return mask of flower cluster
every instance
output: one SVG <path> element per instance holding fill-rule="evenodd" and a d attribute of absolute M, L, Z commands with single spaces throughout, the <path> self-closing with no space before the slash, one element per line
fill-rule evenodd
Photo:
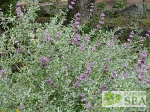
<path fill-rule="evenodd" d="M 81 99 L 82 97 L 81 101 L 83 102 L 87 101 L 86 100 L 85 94 L 81 94 Z"/>
<path fill-rule="evenodd" d="M 48 65 L 49 60 L 50 62 L 50 58 L 49 57 L 41 56 L 40 58 L 40 62 L 42 66 L 42 68 L 46 68 Z"/>
<path fill-rule="evenodd" d="M 91 102 L 87 102 L 86 105 L 87 108 L 90 112 L 93 108 L 90 103 Z M 82 103 L 83 102 L 86 102 L 86 98 L 84 93 L 82 94 L 81 95 L 82 100 L 81 98 Z"/>
<path fill-rule="evenodd" d="M 104 72 L 108 72 L 109 70 L 109 65 L 110 59 L 108 58 L 106 58 L 104 68 L 103 67 L 104 71 Z"/>
<path fill-rule="evenodd" d="M 150 85 L 150 75 L 146 80 L 146 84 Z"/>
<path fill-rule="evenodd" d="M 75 4 L 76 0 L 74 0 L 72 1 L 71 2 L 68 6 L 69 9 L 73 10 L 73 7 L 76 3 Z"/>
<path fill-rule="evenodd" d="M 130 76 L 124 71 L 122 75 L 122 76 L 126 78 L 130 78 Z"/>
<path fill-rule="evenodd" d="M 23 49 L 23 47 L 19 47 L 17 50 L 17 54 L 21 54 Z"/>
<path fill-rule="evenodd" d="M 101 19 L 98 24 L 97 27 L 97 29 L 102 29 L 102 25 L 104 24 L 104 18 L 105 20 L 104 16 L 105 18 L 105 14 L 103 13 L 100 15 Z"/>
<path fill-rule="evenodd" d="M 146 32 L 146 37 L 150 37 L 150 31 L 149 29 L 147 34 Z"/>
<path fill-rule="evenodd" d="M 84 38 L 84 40 L 83 44 L 80 48 L 83 52 L 85 50 L 85 46 L 88 42 L 89 38 L 89 35 L 87 33 Z"/>
<path fill-rule="evenodd" d="M 140 71 L 138 75 L 137 73 L 138 81 L 139 82 L 141 82 L 144 78 L 146 71 L 147 73 L 146 66 L 146 59 L 147 55 L 146 51 L 142 51 L 140 60 L 139 61 L 137 65 L 137 67 Z"/>
<path fill-rule="evenodd" d="M 94 3 L 91 3 L 90 8 L 90 15 L 91 17 L 94 11 Z"/>
<path fill-rule="evenodd" d="M 129 38 L 126 40 L 129 42 L 131 42 L 135 34 L 133 30 L 130 32 Z"/>
<path fill-rule="evenodd" d="M 7 70 L 3 69 L 1 70 L 0 71 L 0 77 L 4 76 L 6 72 L 6 71 Z"/>
<path fill-rule="evenodd" d="M 107 86 L 105 82 L 101 85 L 100 89 L 100 93 L 103 91 L 107 91 L 107 89 L 108 91 Z"/>
<path fill-rule="evenodd" d="M 73 26 L 74 30 L 77 31 L 78 29 L 79 24 L 80 26 L 80 20 L 81 14 L 78 12 L 75 16 L 75 20 L 72 26 Z"/>
<path fill-rule="evenodd" d="M 46 33 L 45 38 L 46 42 L 49 42 L 51 38 L 47 30 Z"/>
<path fill-rule="evenodd" d="M 71 43 L 77 45 L 79 45 L 80 44 L 81 36 L 80 34 L 74 34 L 74 38 L 71 39 Z"/>
<path fill-rule="evenodd" d="M 81 82 L 87 78 L 91 72 L 92 67 L 93 69 L 94 63 L 95 62 L 91 62 L 84 73 L 83 73 L 79 76 L 77 81 L 72 85 L 76 88 L 81 84 Z"/>
<path fill-rule="evenodd" d="M 116 77 L 117 71 L 115 69 L 110 77 L 110 79 L 114 79 Z"/>
<path fill-rule="evenodd" d="M 53 87 L 55 86 L 54 82 L 49 78 L 46 78 L 46 82 Z"/>
<path fill-rule="evenodd" d="M 23 16 L 23 13 L 20 6 L 21 6 L 20 2 L 18 1 L 16 5 L 17 8 L 16 9 L 18 16 L 21 17 Z"/>
<path fill-rule="evenodd" d="M 62 33 L 61 31 L 57 32 L 56 38 L 57 36 L 59 39 Z"/>
<path fill-rule="evenodd" d="M 93 110 L 93 107 L 92 107 L 90 102 L 88 102 L 87 101 L 86 106 L 90 112 L 91 111 Z"/>
<path fill-rule="evenodd" d="M 93 46 L 92 50 L 95 51 L 96 51 L 100 44 L 101 46 L 101 44 L 102 43 L 98 42 Z"/>

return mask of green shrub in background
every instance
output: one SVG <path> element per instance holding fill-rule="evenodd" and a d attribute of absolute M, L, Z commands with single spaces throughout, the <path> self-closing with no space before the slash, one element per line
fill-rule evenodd
<path fill-rule="evenodd" d="M 126 6 L 126 4 L 124 0 L 117 0 L 115 4 L 114 3 L 113 8 L 118 8 L 116 9 L 122 8 Z"/>
<path fill-rule="evenodd" d="M 96 3 L 96 7 L 102 9 L 106 8 L 107 5 L 106 2 L 101 2 L 97 4 Z"/>
<path fill-rule="evenodd" d="M 9 13 L 10 9 L 8 7 L 11 3 L 12 5 L 12 11 L 15 12 L 16 4 L 18 1 L 19 0 L 0 0 L 0 9 L 1 7 L 4 13 Z"/>

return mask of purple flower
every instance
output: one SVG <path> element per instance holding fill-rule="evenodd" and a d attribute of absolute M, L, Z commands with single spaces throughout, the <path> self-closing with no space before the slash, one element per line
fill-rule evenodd
<path fill-rule="evenodd" d="M 57 34 L 57 36 L 59 39 L 62 33 L 60 30 Z"/>
<path fill-rule="evenodd" d="M 110 58 L 106 58 L 105 61 L 107 63 L 111 62 L 110 61 Z"/>
<path fill-rule="evenodd" d="M 130 32 L 130 35 L 134 36 L 134 34 L 135 34 L 133 30 Z"/>
<path fill-rule="evenodd" d="M 94 62 L 91 62 L 90 65 L 91 68 L 95 67 L 94 66 Z"/>
<path fill-rule="evenodd" d="M 74 88 L 76 88 L 80 85 L 81 81 L 79 80 L 78 79 L 74 85 L 73 83 Z"/>
<path fill-rule="evenodd" d="M 49 78 L 46 78 L 46 82 L 52 86 L 53 88 L 55 86 L 54 82 Z"/>
<path fill-rule="evenodd" d="M 105 14 L 103 13 L 99 16 L 101 16 L 101 20 L 99 22 L 97 26 L 97 29 L 102 29 L 102 25 L 104 24 L 104 20 Z"/>
<path fill-rule="evenodd" d="M 69 9 L 73 9 L 73 6 L 71 5 L 68 6 Z"/>
<path fill-rule="evenodd" d="M 135 34 L 133 30 L 130 32 L 129 38 L 126 40 L 129 42 L 131 42 Z"/>
<path fill-rule="evenodd" d="M 90 111 L 94 110 L 93 109 L 93 107 L 91 106 L 87 109 Z"/>
<path fill-rule="evenodd" d="M 71 39 L 71 43 L 74 44 L 79 45 L 80 43 L 81 38 L 80 40 L 81 36 L 80 34 L 74 34 L 74 39 Z"/>
<path fill-rule="evenodd" d="M 85 51 L 85 47 L 83 46 L 82 46 L 79 48 L 83 51 Z"/>
<path fill-rule="evenodd" d="M 23 103 L 20 107 L 22 108 L 20 109 L 25 109 L 26 108 L 24 104 Z"/>
<path fill-rule="evenodd" d="M 144 42 L 146 39 L 146 37 L 142 37 L 141 35 L 141 42 Z"/>
<path fill-rule="evenodd" d="M 16 5 L 16 7 L 20 7 L 21 5 L 22 4 L 18 1 Z"/>
<path fill-rule="evenodd" d="M 92 106 L 91 105 L 90 102 L 87 102 L 86 105 L 88 107 Z"/>
<path fill-rule="evenodd" d="M 133 40 L 129 38 L 128 37 L 127 41 L 130 42 Z"/>
<path fill-rule="evenodd" d="M 91 3 L 90 10 L 90 17 L 94 11 L 94 3 Z"/>
<path fill-rule="evenodd" d="M 107 91 L 107 86 L 105 82 L 104 82 L 101 87 L 101 93 L 103 91 Z"/>
<path fill-rule="evenodd" d="M 109 44 L 112 48 L 114 46 L 114 42 L 112 41 L 110 41 Z"/>
<path fill-rule="evenodd" d="M 105 14 L 103 13 L 99 16 L 104 17 L 105 17 Z"/>
<path fill-rule="evenodd" d="M 127 61 L 126 63 L 123 64 L 124 67 L 127 67 L 128 65 Z"/>
<path fill-rule="evenodd" d="M 86 101 L 86 98 L 82 98 L 81 101 L 84 102 Z"/>
<path fill-rule="evenodd" d="M 109 71 L 109 66 L 107 65 L 104 66 L 104 71 L 107 72 Z"/>
<path fill-rule="evenodd" d="M 84 38 L 84 41 L 88 41 L 89 37 L 89 35 L 87 33 Z"/>
<path fill-rule="evenodd" d="M 138 77 L 138 82 L 141 82 L 144 78 L 145 74 L 144 76 L 144 73 L 141 73 L 137 75 Z"/>
<path fill-rule="evenodd" d="M 21 6 L 20 2 L 18 1 L 16 5 L 17 8 L 16 9 L 17 13 L 19 17 L 22 17 L 23 13 L 20 6 Z"/>
<path fill-rule="evenodd" d="M 82 15 L 78 12 L 75 16 L 77 18 L 81 16 Z"/>
<path fill-rule="evenodd" d="M 76 32 L 80 23 L 80 18 L 81 14 L 78 12 L 75 16 L 75 20 L 72 26 L 73 26 L 73 27 Z"/>
<path fill-rule="evenodd" d="M 81 81 L 86 79 L 86 73 L 85 75 L 84 73 L 80 75 L 78 79 L 79 80 Z"/>
<path fill-rule="evenodd" d="M 124 45 L 126 48 L 130 46 L 130 44 L 126 42 L 125 41 Z"/>
<path fill-rule="evenodd" d="M 75 5 L 75 2 L 73 1 L 70 3 L 73 5 Z"/>
<path fill-rule="evenodd" d="M 49 42 L 51 38 L 47 30 L 46 33 L 45 38 L 46 42 Z"/>
<path fill-rule="evenodd" d="M 23 48 L 21 47 L 17 49 L 17 53 L 20 54 L 22 53 Z"/>
<path fill-rule="evenodd" d="M 150 75 L 146 80 L 146 84 L 150 85 Z"/>
<path fill-rule="evenodd" d="M 85 97 L 85 94 L 83 93 L 82 92 L 81 97 Z"/>
<path fill-rule="evenodd" d="M 97 26 L 97 29 L 102 29 L 102 27 L 99 23 Z"/>
<path fill-rule="evenodd" d="M 91 71 L 91 67 L 92 69 L 94 65 L 94 62 L 91 62 L 87 68 L 87 70 L 79 76 L 77 81 L 72 85 L 76 88 L 80 85 L 81 81 L 85 80 L 87 78 Z"/>
<path fill-rule="evenodd" d="M 75 37 L 76 41 L 80 41 L 81 39 L 80 40 L 81 36 L 80 34 L 76 34 Z"/>
<path fill-rule="evenodd" d="M 146 51 L 142 51 L 141 55 L 142 57 L 146 57 L 147 55 Z"/>
<path fill-rule="evenodd" d="M 50 58 L 49 57 L 41 56 L 40 58 L 40 62 L 42 66 L 42 68 L 46 68 L 48 65 L 49 60 L 50 62 Z"/>
<path fill-rule="evenodd" d="M 0 71 L 0 77 L 4 76 L 6 72 L 6 71 L 7 70 L 3 69 L 1 70 Z"/>
<path fill-rule="evenodd" d="M 110 79 L 114 79 L 117 73 L 118 72 L 114 70 L 111 76 L 110 75 Z"/>
<path fill-rule="evenodd" d="M 103 25 L 104 23 L 104 21 L 99 21 L 99 24 Z"/>
<path fill-rule="evenodd" d="M 123 75 L 125 78 L 130 78 L 130 77 L 124 70 Z"/>

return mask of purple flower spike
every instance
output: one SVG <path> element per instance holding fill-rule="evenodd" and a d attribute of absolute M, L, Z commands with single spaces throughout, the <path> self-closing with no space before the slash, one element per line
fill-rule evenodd
<path fill-rule="evenodd" d="M 46 78 L 46 82 L 53 87 L 55 86 L 54 82 L 49 78 Z"/>
<path fill-rule="evenodd" d="M 104 71 L 107 72 L 109 71 L 109 66 L 107 65 L 104 66 Z"/>
<path fill-rule="evenodd" d="M 50 62 L 50 58 L 49 57 L 41 56 L 40 58 L 40 62 L 42 66 L 42 68 L 46 68 L 48 65 L 49 60 Z"/>
<path fill-rule="evenodd" d="M 46 42 L 49 42 L 51 38 L 47 30 L 46 33 L 45 38 Z"/>
<path fill-rule="evenodd" d="M 114 79 L 117 73 L 115 70 L 114 70 L 111 76 L 109 77 L 112 79 Z"/>

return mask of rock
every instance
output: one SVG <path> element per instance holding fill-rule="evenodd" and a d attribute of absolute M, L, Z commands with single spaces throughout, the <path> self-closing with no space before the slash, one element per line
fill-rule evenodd
<path fill-rule="evenodd" d="M 143 14 L 143 7 L 142 6 L 137 4 L 132 4 L 134 5 L 131 5 L 125 8 L 120 11 L 120 14 L 128 14 L 135 15 L 139 15 Z"/>

